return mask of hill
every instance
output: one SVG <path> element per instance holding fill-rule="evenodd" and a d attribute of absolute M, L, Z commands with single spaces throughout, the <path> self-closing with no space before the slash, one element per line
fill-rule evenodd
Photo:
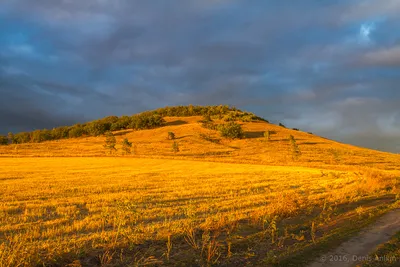
<path fill-rule="evenodd" d="M 386 153 L 339 143 L 308 133 L 272 124 L 256 115 L 230 108 L 221 113 L 204 112 L 200 115 L 192 110 L 191 116 L 176 116 L 190 107 L 176 109 L 170 115 L 154 111 L 136 115 L 130 124 L 132 128 L 113 131 L 118 149 L 112 153 L 104 148 L 106 136 L 86 136 L 0 146 L 0 266 L 212 266 L 304 266 L 316 257 L 349 238 L 388 211 L 400 207 L 400 155 Z M 233 122 L 243 129 L 242 139 L 221 137 L 221 126 Z M 126 139 L 133 143 L 131 155 L 124 154 L 121 142 Z M 155 121 L 161 121 L 148 127 L 135 127 Z M 140 120 L 159 115 L 161 120 Z M 174 142 L 180 151 L 172 151 Z M 92 122 L 78 127 L 94 126 Z M 171 131 L 176 138 L 169 138 Z"/>
<path fill-rule="evenodd" d="M 400 170 L 400 155 L 377 151 L 345 144 L 334 141 L 305 132 L 290 129 L 269 123 L 264 120 L 257 120 L 246 122 L 238 121 L 244 132 L 243 138 L 239 139 L 221 138 L 219 130 L 211 130 L 203 127 L 201 122 L 204 118 L 200 116 L 191 116 L 187 117 L 163 117 L 165 123 L 156 128 L 139 130 L 129 129 L 114 131 L 118 149 L 123 139 L 128 138 L 135 146 L 135 153 L 130 157 L 163 158 L 201 160 L 237 163 L 249 163 L 275 165 L 289 165 L 315 167 L 326 166 L 336 168 L 340 166 L 348 168 L 361 166 L 389 170 Z M 38 143 L 28 143 L 0 146 L 0 156 L 15 157 L 27 156 L 42 157 L 70 157 L 81 156 L 90 157 L 109 156 L 107 151 L 103 147 L 105 139 L 102 135 L 56 140 Z M 168 132 L 173 132 L 180 149 L 180 153 L 174 153 L 171 148 L 173 141 L 168 140 Z M 289 140 L 290 135 L 293 136 L 301 153 L 299 157 L 293 159 L 292 145 Z M 214 119 L 214 124 L 223 124 L 227 122 L 222 119 Z M 122 150 L 120 149 L 111 156 L 122 156 Z M 265 138 L 264 134 L 267 130 L 271 132 L 269 140 Z"/>

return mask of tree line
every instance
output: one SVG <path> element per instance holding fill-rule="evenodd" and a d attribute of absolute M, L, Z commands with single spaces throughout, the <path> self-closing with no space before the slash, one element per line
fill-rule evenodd
<path fill-rule="evenodd" d="M 104 134 L 109 131 L 115 131 L 127 129 L 140 130 L 147 129 L 151 129 L 163 126 L 166 123 L 163 117 L 168 116 L 174 117 L 191 116 L 216 116 L 214 115 L 223 116 L 233 111 L 243 113 L 234 107 L 229 107 L 228 105 L 210 106 L 196 106 L 190 105 L 188 106 L 182 106 L 166 107 L 144 112 L 131 116 L 111 116 L 101 119 L 81 124 L 79 123 L 72 126 L 63 126 L 51 129 L 36 130 L 31 132 L 9 133 L 8 136 L 0 136 L 0 145 L 30 143 L 38 143 L 46 141 L 80 137 L 87 136 L 99 136 Z"/>

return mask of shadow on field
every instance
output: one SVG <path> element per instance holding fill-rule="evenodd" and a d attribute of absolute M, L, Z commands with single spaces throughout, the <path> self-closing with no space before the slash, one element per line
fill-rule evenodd
<path fill-rule="evenodd" d="M 263 137 L 264 135 L 264 131 L 256 131 L 254 132 L 244 132 L 245 138 L 250 139 Z"/>
<path fill-rule="evenodd" d="M 322 144 L 326 144 L 326 142 L 301 142 L 303 143 L 299 143 L 299 145 L 313 145 Z"/>
<path fill-rule="evenodd" d="M 174 121 L 168 122 L 164 125 L 167 126 L 177 126 L 187 124 L 187 122 L 182 120 L 176 120 Z"/>
<path fill-rule="evenodd" d="M 133 130 L 123 130 L 125 131 L 121 131 L 119 132 L 114 134 L 114 136 L 122 136 L 127 134 L 131 132 L 133 132 Z"/>
<path fill-rule="evenodd" d="M 186 136 L 175 137 L 176 140 L 182 139 L 188 137 L 193 136 L 191 135 L 184 135 Z"/>

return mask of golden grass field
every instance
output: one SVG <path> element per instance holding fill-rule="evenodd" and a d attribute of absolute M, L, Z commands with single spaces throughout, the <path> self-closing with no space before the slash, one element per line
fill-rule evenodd
<path fill-rule="evenodd" d="M 201 117 L 167 118 L 168 125 L 158 129 L 138 131 L 124 131 L 116 133 L 118 142 L 126 137 L 136 145 L 135 155 L 124 156 L 118 151 L 112 155 L 106 155 L 103 147 L 104 137 L 83 138 L 32 144 L 11 145 L 0 147 L 0 266 L 257 266 L 303 266 L 316 255 L 350 236 L 385 212 L 400 206 L 400 155 L 391 154 L 342 144 L 300 131 L 295 131 L 262 122 L 243 123 L 247 138 L 240 140 L 221 140 L 219 144 L 200 139 L 199 133 L 208 133 L 218 139 L 217 133 L 203 128 L 197 122 Z M 298 159 L 293 160 L 287 138 L 290 133 L 295 137 L 302 153 Z M 173 154 L 170 141 L 166 138 L 169 131 L 174 131 L 181 151 Z M 266 141 L 261 135 L 266 130 L 277 131 L 270 141 Z"/>

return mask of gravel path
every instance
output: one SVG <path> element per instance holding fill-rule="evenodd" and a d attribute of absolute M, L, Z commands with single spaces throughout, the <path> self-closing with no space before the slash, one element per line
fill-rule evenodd
<path fill-rule="evenodd" d="M 364 260 L 376 260 L 374 259 L 369 259 L 368 255 L 374 251 L 378 245 L 386 242 L 400 230 L 400 209 L 396 209 L 386 214 L 380 218 L 373 224 L 364 230 L 357 236 L 342 244 L 338 247 L 330 252 L 323 255 L 308 267 L 351 267 L 355 266 Z M 379 260 L 385 260 L 384 258 Z"/>

